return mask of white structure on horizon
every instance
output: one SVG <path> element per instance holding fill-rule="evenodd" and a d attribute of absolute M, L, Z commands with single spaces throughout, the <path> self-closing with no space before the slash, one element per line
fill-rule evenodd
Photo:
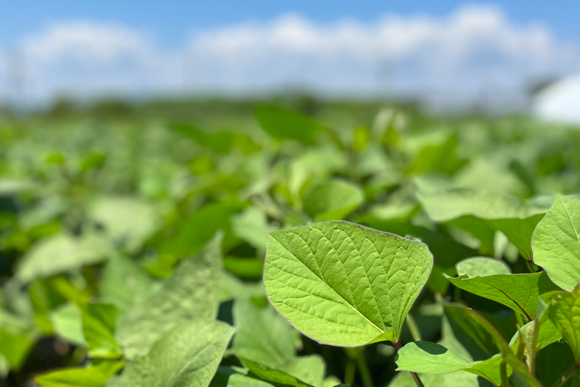
<path fill-rule="evenodd" d="M 549 86 L 538 94 L 534 102 L 534 113 L 536 117 L 548 121 L 580 126 L 580 74 L 560 80 Z"/>

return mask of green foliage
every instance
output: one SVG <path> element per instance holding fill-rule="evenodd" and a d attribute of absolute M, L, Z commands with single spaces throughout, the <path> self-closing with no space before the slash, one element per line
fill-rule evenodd
<path fill-rule="evenodd" d="M 533 236 L 532 247 L 534 251 L 534 262 L 544 268 L 554 283 L 567 291 L 572 291 L 580 281 L 580 204 L 571 198 L 559 197 L 542 220 L 536 229 Z"/>
<path fill-rule="evenodd" d="M 346 346 L 358 346 L 378 341 L 397 341 L 400 336 L 404 319 L 427 280 L 432 266 L 432 257 L 426 245 L 419 242 L 340 221 L 330 221 L 282 231 L 270 232 L 267 243 L 267 256 L 264 272 L 264 282 L 269 299 L 277 310 L 283 315 L 298 329 L 314 339 L 327 344 Z"/>
<path fill-rule="evenodd" d="M 325 103 L 304 98 L 276 100 L 276 106 L 264 106 L 253 101 L 182 101 L 108 105 L 0 119 L 0 386 L 101 387 L 139 386 L 252 387 L 406 387 L 410 386 L 453 387 L 571 387 L 580 385 L 580 285 L 580 201 L 580 131 L 539 123 L 524 117 L 427 117 L 412 107 L 344 102 Z"/>

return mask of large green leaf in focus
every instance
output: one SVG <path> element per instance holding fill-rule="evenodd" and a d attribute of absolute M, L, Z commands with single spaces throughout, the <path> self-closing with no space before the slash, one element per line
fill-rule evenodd
<path fill-rule="evenodd" d="M 261 106 L 256 109 L 255 114 L 257 120 L 262 128 L 271 136 L 279 140 L 290 139 L 294 139 L 299 141 L 305 145 L 312 145 L 316 143 L 316 138 L 319 133 L 328 130 L 325 126 L 299 113 L 279 108 L 268 106 Z"/>
<path fill-rule="evenodd" d="M 93 365 L 85 368 L 71 368 L 54 371 L 36 377 L 35 380 L 41 387 L 103 387 L 107 381 L 122 368 L 125 363 L 124 361 L 103 361 L 97 365 Z"/>
<path fill-rule="evenodd" d="M 529 204 L 516 197 L 507 194 L 472 190 L 468 189 L 451 189 L 446 191 L 428 192 L 418 192 L 417 197 L 424 209 L 432 220 L 439 223 L 443 223 L 463 229 L 481 241 L 482 249 L 487 253 L 493 253 L 493 242 L 496 231 L 500 231 L 507 236 L 508 240 L 516 246 L 524 258 L 531 259 L 532 255 L 530 243 L 535 227 L 542 218 L 544 209 Z"/>
<path fill-rule="evenodd" d="M 117 342 L 121 344 L 128 358 L 145 355 L 158 339 L 181 322 L 201 318 L 215 318 L 217 314 L 219 294 L 219 277 L 221 270 L 221 234 L 217 234 L 200 253 L 190 258 L 183 260 L 163 287 L 149 297 L 134 305 L 126 314 L 119 323 L 116 334 Z"/>
<path fill-rule="evenodd" d="M 315 222 L 330 220 L 342 220 L 359 207 L 364 202 L 364 196 L 362 191 L 356 186 L 350 183 L 339 180 L 331 180 L 314 185 L 304 195 L 303 203 L 305 211 L 312 217 Z"/>
<path fill-rule="evenodd" d="M 572 291 L 580 281 L 580 203 L 570 198 L 564 197 L 558 197 L 546 215 L 538 225 L 533 235 L 532 246 L 534 257 L 534 262 L 545 269 L 551 280 L 558 286 L 567 291 Z"/>
<path fill-rule="evenodd" d="M 270 233 L 267 242 L 267 255 L 264 273 L 264 281 L 268 298 L 277 310 L 295 327 L 306 335 L 322 343 L 341 346 L 360 346 L 376 341 L 398 341 L 406 315 L 428 279 L 433 263 L 433 258 L 426 245 L 417 241 L 382 232 L 344 221 L 330 221 Z"/>
<path fill-rule="evenodd" d="M 234 323 L 237 331 L 233 341 L 232 351 L 236 356 L 269 366 L 273 367 L 288 362 L 296 356 L 296 342 L 298 338 L 298 332 L 292 328 L 284 318 L 279 315 L 269 306 L 265 308 L 258 308 L 249 301 L 238 300 L 234 304 L 233 311 Z"/>
<path fill-rule="evenodd" d="M 200 319 L 181 323 L 160 339 L 151 349 L 148 355 L 129 362 L 121 376 L 115 377 L 106 385 L 109 387 L 119 387 L 123 386 L 140 387 L 207 387 L 215 374 L 226 348 L 234 332 L 233 328 L 222 322 Z"/>
<path fill-rule="evenodd" d="M 580 285 L 572 293 L 563 292 L 559 292 L 553 296 L 552 300 L 553 304 L 548 308 L 549 318 L 559 330 L 562 336 L 570 346 L 574 355 L 576 362 L 580 363 Z"/>

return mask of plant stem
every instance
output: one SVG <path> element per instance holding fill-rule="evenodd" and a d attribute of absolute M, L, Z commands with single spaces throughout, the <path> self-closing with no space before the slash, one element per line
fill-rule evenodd
<path fill-rule="evenodd" d="M 357 362 L 359 373 L 361 377 L 363 384 L 364 387 L 374 387 L 374 384 L 371 375 L 364 353 L 361 353 L 357 360 Z"/>
<path fill-rule="evenodd" d="M 413 341 L 421 341 L 422 339 L 420 331 L 414 319 L 409 312 L 406 317 L 406 322 L 408 327 L 410 331 L 411 336 L 413 339 Z"/>
<path fill-rule="evenodd" d="M 507 362 L 506 364 L 505 360 L 502 360 L 500 364 L 501 385 L 501 387 L 509 387 L 509 382 L 507 374 Z"/>
<path fill-rule="evenodd" d="M 576 363 L 575 363 L 567 370 L 564 373 L 559 379 L 555 381 L 552 387 L 561 387 L 574 373 L 580 369 L 580 364 Z"/>
<path fill-rule="evenodd" d="M 531 273 L 535 273 L 536 271 L 534 267 L 533 261 L 527 260 L 527 259 L 525 260 L 528 268 Z"/>
<path fill-rule="evenodd" d="M 413 379 L 418 387 L 425 387 L 420 378 L 418 374 L 414 372 L 410 372 L 411 375 Z M 401 349 L 401 345 L 399 341 L 395 342 L 393 342 L 393 345 L 395 349 L 397 352 Z"/>
<path fill-rule="evenodd" d="M 356 362 L 353 358 L 349 358 L 346 366 L 344 380 L 345 384 L 352 386 L 354 381 L 355 374 L 356 368 Z"/>

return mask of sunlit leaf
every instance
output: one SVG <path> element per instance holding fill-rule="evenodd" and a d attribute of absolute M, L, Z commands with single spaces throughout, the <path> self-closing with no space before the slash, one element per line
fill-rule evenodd
<path fill-rule="evenodd" d="M 332 221 L 319 223 L 287 230 L 271 232 L 267 242 L 267 256 L 264 274 L 264 281 L 268 297 L 274 306 L 294 326 L 308 336 L 323 343 L 344 346 L 359 346 L 375 341 L 387 340 L 398 341 L 405 317 L 428 278 L 433 262 L 427 246 L 419 242 L 374 230 L 344 221 Z"/>
<path fill-rule="evenodd" d="M 184 386 L 193 387 L 207 387 L 214 375 L 225 350 L 234 332 L 233 328 L 222 322 L 200 319 L 181 323 L 167 333 L 152 347 L 150 352 L 145 356 L 129 362 L 123 371 L 122 375 L 111 379 L 107 386 L 112 387 L 130 386 L 135 387 L 148 387 L 153 386 L 176 387 Z"/>
<path fill-rule="evenodd" d="M 571 291 L 580 283 L 580 203 L 570 198 L 564 197 L 558 197 L 546 215 L 538 225 L 533 235 L 532 246 L 534 254 L 534 262 L 545 269 L 551 280 L 564 290 Z"/>
<path fill-rule="evenodd" d="M 305 193 L 303 202 L 305 211 L 312 217 L 315 222 L 330 220 L 342 220 L 361 205 L 364 199 L 362 191 L 354 185 L 340 180 L 332 180 L 315 185 Z"/>
<path fill-rule="evenodd" d="M 197 255 L 182 261 L 173 274 L 163 287 L 149 297 L 131 307 L 119 323 L 115 336 L 122 347 L 127 357 L 132 358 L 146 354 L 154 343 L 162 336 L 181 322 L 202 318 L 215 318 L 217 313 L 219 292 L 219 276 L 221 269 L 220 235 L 216 235 L 208 245 Z"/>

